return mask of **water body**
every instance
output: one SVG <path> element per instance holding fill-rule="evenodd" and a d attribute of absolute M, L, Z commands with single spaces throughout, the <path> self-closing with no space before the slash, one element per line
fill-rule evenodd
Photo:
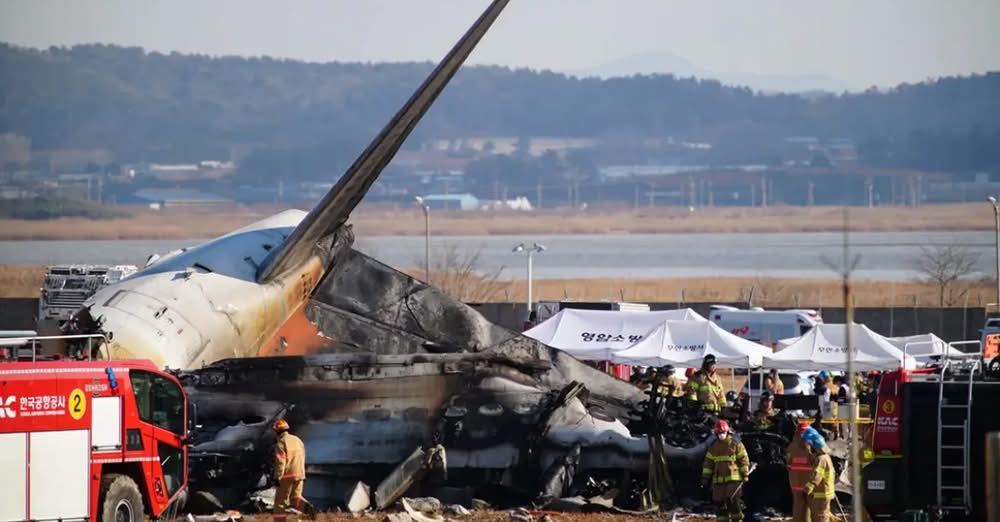
<path fill-rule="evenodd" d="M 798 233 L 746 234 L 667 234 L 512 236 L 456 236 L 431 238 L 432 259 L 441 252 L 454 248 L 462 256 L 478 254 L 480 271 L 498 272 L 503 279 L 525 278 L 526 254 L 510 252 L 518 244 L 539 242 L 547 249 L 534 257 L 534 278 L 558 279 L 603 277 L 662 277 L 761 276 L 827 278 L 835 276 L 827 261 L 840 265 L 843 258 L 843 235 L 839 233 Z M 961 244 L 978 256 L 976 271 L 991 276 L 995 265 L 993 233 L 989 231 L 971 232 L 924 232 L 852 233 L 849 237 L 850 257 L 861 256 L 853 276 L 864 279 L 904 280 L 916 277 L 912 262 L 925 246 Z M 141 265 L 149 255 L 197 244 L 201 241 L 151 240 L 91 241 L 0 241 L 0 264 L 124 263 Z M 394 267 L 419 267 L 423 265 L 424 238 L 419 236 L 360 238 L 357 243 L 359 249 Z"/>

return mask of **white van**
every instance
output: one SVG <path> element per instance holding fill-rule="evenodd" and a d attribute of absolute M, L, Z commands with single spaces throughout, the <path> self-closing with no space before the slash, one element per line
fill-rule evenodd
<path fill-rule="evenodd" d="M 720 305 L 714 305 L 710 307 L 709 319 L 726 330 L 740 337 L 774 348 L 779 340 L 797 337 L 805 334 L 816 325 L 823 323 L 822 319 L 816 311 L 800 309 L 776 311 L 767 311 L 761 308 L 753 308 L 749 310 L 741 310 L 730 306 Z"/>

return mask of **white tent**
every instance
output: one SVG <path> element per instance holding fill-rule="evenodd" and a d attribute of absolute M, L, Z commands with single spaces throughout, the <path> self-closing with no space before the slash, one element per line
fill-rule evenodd
<path fill-rule="evenodd" d="M 761 366 L 763 355 L 771 353 L 770 349 L 730 333 L 709 321 L 665 321 L 643 339 L 627 349 L 607 354 L 612 361 L 618 363 L 657 366 L 668 364 L 677 366 L 700 367 L 704 356 L 714 354 L 720 367 L 739 367 L 744 368 Z"/>
<path fill-rule="evenodd" d="M 912 356 L 917 360 L 921 362 L 927 362 L 933 357 L 941 356 L 947 354 L 951 357 L 962 357 L 964 353 L 948 345 L 948 343 L 933 334 L 923 334 L 903 337 L 887 337 L 886 340 L 908 355 Z"/>
<path fill-rule="evenodd" d="M 847 371 L 846 329 L 844 324 L 820 324 L 785 348 L 770 355 L 764 357 L 764 367 L 800 370 L 817 370 Z M 854 364 L 856 371 L 889 370 L 899 368 L 903 362 L 904 356 L 903 352 L 883 337 L 872 331 L 866 325 L 854 323 L 852 326 L 855 351 Z M 916 364 L 912 356 L 906 356 L 905 368 L 913 368 Z"/>
<path fill-rule="evenodd" d="M 605 354 L 628 348 L 640 340 L 666 320 L 682 320 L 707 322 L 703 317 L 689 309 L 682 309 L 663 311 L 621 311 L 565 309 L 523 333 L 549 346 L 560 349 L 581 360 L 608 360 Z"/>

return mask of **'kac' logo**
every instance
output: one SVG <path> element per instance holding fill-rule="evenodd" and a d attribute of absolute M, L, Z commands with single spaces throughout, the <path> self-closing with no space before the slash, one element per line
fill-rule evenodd
<path fill-rule="evenodd" d="M 15 418 L 17 414 L 16 410 L 13 407 L 17 400 L 15 396 L 9 396 L 3 400 L 0 404 L 0 419 L 5 418 Z"/>

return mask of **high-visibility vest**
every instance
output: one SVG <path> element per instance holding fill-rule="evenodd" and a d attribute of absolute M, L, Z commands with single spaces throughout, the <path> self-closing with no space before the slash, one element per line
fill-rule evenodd
<path fill-rule="evenodd" d="M 743 481 L 749 475 L 749 461 L 747 452 L 743 444 L 730 438 L 726 440 L 718 440 L 710 447 L 703 462 L 702 475 L 703 479 L 710 479 L 713 484 L 720 484 Z"/>
<path fill-rule="evenodd" d="M 704 408 L 709 411 L 719 412 L 726 404 L 723 388 L 717 377 L 714 379 L 706 374 L 703 383 L 699 383 L 698 394 L 698 400 L 702 403 Z"/>

